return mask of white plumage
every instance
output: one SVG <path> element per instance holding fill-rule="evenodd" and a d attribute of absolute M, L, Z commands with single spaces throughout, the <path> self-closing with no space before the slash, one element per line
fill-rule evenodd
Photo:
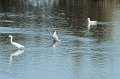
<path fill-rule="evenodd" d="M 13 38 L 12 35 L 9 35 L 11 44 L 19 49 L 20 49 L 24 48 L 24 46 L 16 42 L 13 42 Z"/>
<path fill-rule="evenodd" d="M 53 38 L 55 42 L 59 42 L 60 40 L 58 36 L 56 30 L 53 34 L 52 36 L 52 34 L 49 30 L 48 31 Z"/>
<path fill-rule="evenodd" d="M 87 18 L 88 22 L 88 24 L 93 25 L 97 25 L 97 21 L 90 21 L 90 18 Z"/>
<path fill-rule="evenodd" d="M 90 30 L 90 26 L 93 25 L 97 25 L 97 21 L 90 21 L 90 18 L 87 18 L 88 24 L 88 30 Z"/>

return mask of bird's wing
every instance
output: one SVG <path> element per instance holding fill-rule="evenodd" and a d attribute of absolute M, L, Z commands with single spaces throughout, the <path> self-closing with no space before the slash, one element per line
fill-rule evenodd
<path fill-rule="evenodd" d="M 55 40 L 59 40 L 58 36 L 56 32 L 56 30 L 53 35 L 53 37 Z"/>
<path fill-rule="evenodd" d="M 24 47 L 24 46 L 18 43 L 14 42 L 13 41 L 13 45 L 19 48 Z"/>

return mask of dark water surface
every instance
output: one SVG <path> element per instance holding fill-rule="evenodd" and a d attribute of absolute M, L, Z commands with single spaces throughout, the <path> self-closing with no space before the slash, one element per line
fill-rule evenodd
<path fill-rule="evenodd" d="M 10 1 L 5 0 L 1 0 L 0 3 L 0 79 L 120 79 L 120 22 L 120 4 L 119 0 L 62 0 L 8 0 Z M 10 40 L 9 35 L 13 35 L 13 41 L 17 42 L 25 46 L 25 50 L 19 50 L 10 44 Z M 61 41 L 59 42 L 53 43 L 53 40 L 47 30 L 49 29 L 52 33 L 56 30 Z M 93 20 L 97 20 L 98 24 L 90 27 L 90 30 L 87 29 L 87 19 L 88 17 Z"/>

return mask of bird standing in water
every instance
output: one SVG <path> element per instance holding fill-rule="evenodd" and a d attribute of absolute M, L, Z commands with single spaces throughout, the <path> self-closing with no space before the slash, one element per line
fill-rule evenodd
<path fill-rule="evenodd" d="M 90 18 L 87 18 L 88 22 L 88 24 L 93 25 L 97 25 L 97 21 L 91 21 Z"/>
<path fill-rule="evenodd" d="M 56 30 L 53 34 L 52 36 L 52 33 L 48 30 L 49 33 L 53 38 L 55 42 L 59 42 L 60 40 L 58 36 Z"/>
<path fill-rule="evenodd" d="M 24 47 L 24 46 L 16 42 L 13 42 L 13 38 L 12 35 L 9 35 L 11 44 L 19 49 L 23 49 Z"/>
<path fill-rule="evenodd" d="M 87 18 L 88 24 L 88 30 L 90 30 L 90 26 L 93 25 L 97 25 L 97 21 L 90 21 L 90 18 Z"/>

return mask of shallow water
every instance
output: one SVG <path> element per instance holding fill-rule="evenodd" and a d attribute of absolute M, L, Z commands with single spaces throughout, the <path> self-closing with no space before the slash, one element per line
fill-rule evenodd
<path fill-rule="evenodd" d="M 23 7 L 19 1 L 18 4 L 22 6 L 17 6 L 10 5 L 15 2 L 8 2 L 9 5 L 7 7 L 4 2 L 1 8 L 1 5 L 0 8 L 0 46 L 0 79 L 41 79 L 39 78 L 46 79 L 101 79 L 119 79 L 120 77 L 119 72 L 120 74 L 120 48 L 119 50 L 120 44 L 120 21 L 119 23 L 120 17 L 120 8 L 119 1 L 107 1 L 80 0 L 76 1 L 76 0 L 69 1 L 61 0 L 30 0 L 25 2 Z M 10 44 L 10 40 L 9 35 L 13 35 L 13 41 L 17 42 L 25 46 L 25 50 L 19 50 Z M 54 43 L 52 38 L 48 32 L 48 28 L 52 33 L 56 30 L 61 41 Z M 90 30 L 87 29 L 87 25 L 86 20 L 89 16 L 93 20 L 97 20 L 98 24 L 90 27 Z"/>

